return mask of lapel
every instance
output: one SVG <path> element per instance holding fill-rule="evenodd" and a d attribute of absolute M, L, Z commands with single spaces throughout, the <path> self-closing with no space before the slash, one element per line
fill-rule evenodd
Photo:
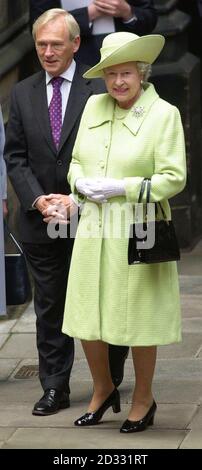
<path fill-rule="evenodd" d="M 32 108 L 35 114 L 35 116 L 39 124 L 41 131 L 45 138 L 50 148 L 55 155 L 58 154 L 54 144 L 52 137 L 50 125 L 48 108 L 46 88 L 45 75 L 44 71 L 41 71 L 33 84 L 31 95 Z"/>
<path fill-rule="evenodd" d="M 64 118 L 59 148 L 57 152 L 60 152 L 64 144 L 68 138 L 74 126 L 77 119 L 82 112 L 88 98 L 92 93 L 92 87 L 89 86 L 92 81 L 83 79 L 82 74 L 87 70 L 81 66 L 77 64 L 72 84 L 68 101 Z"/>
<path fill-rule="evenodd" d="M 97 101 L 97 106 L 95 112 L 94 112 L 89 116 L 88 127 L 91 128 L 97 127 L 103 124 L 113 120 L 114 111 L 115 103 L 114 99 L 107 93 L 100 95 Z"/>
<path fill-rule="evenodd" d="M 159 96 L 155 90 L 153 84 L 149 83 L 148 82 L 145 86 L 144 92 L 132 107 L 130 111 L 125 118 L 123 122 L 126 127 L 136 136 L 140 129 L 151 107 L 156 100 L 159 99 Z"/>
<path fill-rule="evenodd" d="M 35 116 L 39 124 L 41 131 L 54 155 L 57 156 L 60 152 L 64 144 L 68 138 L 74 126 L 77 119 L 82 112 L 88 98 L 92 93 L 93 91 L 90 80 L 83 79 L 82 74 L 86 71 L 86 67 L 77 64 L 72 84 L 62 127 L 60 143 L 58 150 L 55 147 L 52 136 L 49 118 L 46 89 L 45 74 L 42 70 L 37 76 L 33 84 L 31 95 L 32 109 L 34 110 Z"/>

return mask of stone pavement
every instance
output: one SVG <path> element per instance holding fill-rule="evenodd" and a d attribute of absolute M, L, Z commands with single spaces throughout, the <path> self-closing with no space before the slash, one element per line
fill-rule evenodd
<path fill-rule="evenodd" d="M 124 383 L 120 387 L 122 407 L 121 413 L 114 415 L 109 409 L 105 414 L 102 422 L 99 426 L 83 429 L 76 428 L 73 424 L 74 419 L 84 412 L 91 395 L 92 386 L 90 377 L 80 344 L 76 341 L 76 357 L 71 378 L 71 408 L 60 412 L 49 417 L 33 417 L 31 411 L 34 403 L 41 395 L 41 390 L 37 376 L 17 378 L 17 373 L 22 371 L 22 366 L 32 366 L 37 365 L 37 354 L 35 344 L 35 318 L 32 303 L 27 307 L 22 315 L 18 318 L 11 317 L 0 321 L 0 448 L 5 449 L 135 449 L 202 449 L 202 239 L 191 253 L 183 253 L 179 266 L 183 320 L 183 340 L 181 344 L 159 347 L 157 364 L 154 383 L 154 395 L 158 405 L 154 426 L 142 433 L 133 434 L 126 436 L 119 433 L 119 427 L 127 415 L 133 384 L 133 372 L 131 356 L 126 362 Z"/>

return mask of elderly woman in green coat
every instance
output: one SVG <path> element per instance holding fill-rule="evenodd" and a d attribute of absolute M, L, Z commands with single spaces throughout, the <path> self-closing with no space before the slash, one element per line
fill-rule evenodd
<path fill-rule="evenodd" d="M 159 35 L 137 36 L 131 33 L 122 32 L 109 34 L 103 41 L 100 62 L 84 74 L 85 78 L 104 77 L 108 93 L 90 97 L 83 114 L 73 153 L 68 179 L 71 185 L 73 197 L 83 204 L 74 246 L 68 284 L 63 326 L 64 333 L 81 339 L 93 379 L 93 396 L 86 413 L 74 422 L 76 426 L 96 425 L 110 406 L 114 412 L 120 411 L 120 397 L 111 380 L 108 359 L 108 344 L 131 346 L 135 373 L 135 386 L 128 416 L 119 431 L 126 433 L 142 431 L 153 423 L 156 406 L 152 392 L 152 383 L 155 366 L 157 346 L 181 341 L 180 306 L 178 279 L 176 262 L 129 265 L 127 255 L 128 249 L 129 227 L 133 219 L 134 206 L 138 201 L 141 185 L 144 178 L 151 178 L 151 202 L 160 202 L 169 220 L 171 216 L 168 199 L 180 192 L 185 187 L 186 173 L 184 138 L 179 110 L 159 97 L 153 85 L 147 82 L 150 67 L 164 46 L 164 38 Z"/>

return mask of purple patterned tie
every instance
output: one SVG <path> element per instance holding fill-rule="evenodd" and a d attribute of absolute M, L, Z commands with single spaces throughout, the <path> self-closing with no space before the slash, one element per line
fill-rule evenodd
<path fill-rule="evenodd" d="M 64 79 L 61 77 L 54 77 L 51 81 L 51 83 L 53 87 L 53 93 L 51 101 L 49 107 L 49 114 L 52 133 L 53 138 L 56 148 L 58 149 L 60 141 L 60 138 L 62 126 L 62 97 L 60 88 Z"/>

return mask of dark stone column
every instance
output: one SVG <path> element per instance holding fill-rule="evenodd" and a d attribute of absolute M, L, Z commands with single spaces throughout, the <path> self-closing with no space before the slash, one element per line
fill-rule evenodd
<path fill-rule="evenodd" d="M 29 24 L 29 4 L 28 0 L 20 0 L 14 1 L 8 0 L 4 0 L 0 2 L 1 11 L 0 16 L 0 97 L 0 101 L 3 111 L 4 121 L 6 124 L 8 117 L 11 91 L 15 83 L 31 74 L 32 67 L 33 41 L 30 33 Z M 18 203 L 17 197 L 12 188 L 9 180 L 8 183 L 8 195 L 9 217 L 9 225 L 17 236 L 16 223 L 16 215 Z M 14 248 L 12 243 L 11 250 Z"/>
<path fill-rule="evenodd" d="M 188 51 L 188 43 L 187 30 L 190 23 L 190 17 L 185 13 L 176 9 L 177 4 L 177 0 L 155 0 L 155 5 L 159 13 L 159 19 L 154 33 L 164 34 L 166 40 L 166 44 L 163 51 L 153 67 L 152 79 L 151 80 L 155 85 L 161 97 L 179 108 L 181 115 L 185 134 L 188 175 L 187 185 L 183 192 L 171 199 L 173 217 L 180 242 L 181 247 L 191 247 L 196 241 L 198 236 L 202 233 L 201 224 L 202 161 L 201 144 L 201 127 L 200 90 L 200 63 L 199 59 Z"/>
<path fill-rule="evenodd" d="M 30 74 L 31 62 L 31 52 L 33 48 L 33 43 L 28 24 L 29 19 L 28 0 L 21 0 L 15 1 L 5 0 L 1 2 L 0 29 L 0 98 L 0 102 L 2 106 L 5 123 L 7 121 L 9 106 L 9 100 L 10 94 L 13 84 L 26 76 Z"/>

